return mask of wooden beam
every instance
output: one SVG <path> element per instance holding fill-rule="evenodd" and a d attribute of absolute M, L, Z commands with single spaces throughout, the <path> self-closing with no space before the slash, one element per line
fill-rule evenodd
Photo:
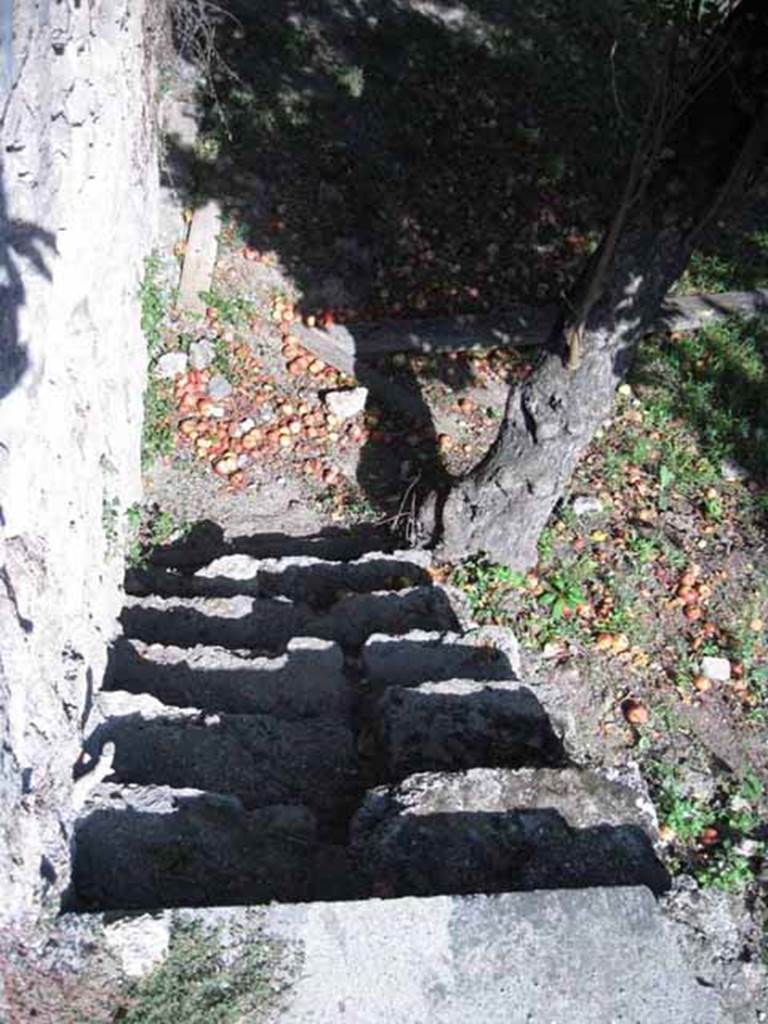
<path fill-rule="evenodd" d="M 218 237 L 221 227 L 221 206 L 216 200 L 209 200 L 206 204 L 194 211 L 187 240 L 179 290 L 178 306 L 184 310 L 201 315 L 205 313 L 206 303 L 200 298 L 200 294 L 210 290 L 217 257 Z"/>
<path fill-rule="evenodd" d="M 302 345 L 326 362 L 349 375 L 360 376 L 359 363 L 396 353 L 421 353 L 463 351 L 501 347 L 531 347 L 543 345 L 549 335 L 558 314 L 557 306 L 516 306 L 498 315 L 474 315 L 418 320 L 396 320 L 354 324 L 348 327 L 337 325 L 328 330 L 296 326 L 294 332 Z M 768 289 L 754 291 L 672 297 L 665 302 L 652 330 L 667 331 L 690 331 L 706 324 L 735 315 L 748 316 L 768 314 Z"/>

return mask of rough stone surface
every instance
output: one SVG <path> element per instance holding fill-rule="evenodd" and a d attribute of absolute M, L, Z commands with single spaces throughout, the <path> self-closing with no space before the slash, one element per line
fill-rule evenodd
<path fill-rule="evenodd" d="M 688 964 L 703 984 L 717 991 L 725 1012 L 725 1019 L 731 1024 L 751 1024 L 768 1019 L 768 976 L 757 958 L 745 955 L 746 950 L 759 948 L 764 940 L 759 921 L 752 916 L 744 914 L 743 899 L 739 894 L 722 892 L 713 888 L 700 889 L 692 878 L 682 877 L 676 879 L 672 890 L 661 902 L 667 919 L 674 922 Z"/>
<path fill-rule="evenodd" d="M 207 339 L 201 339 L 190 344 L 189 359 L 191 367 L 196 370 L 204 370 L 210 366 L 215 355 L 212 343 Z"/>
<path fill-rule="evenodd" d="M 78 822 L 75 838 L 77 852 L 70 903 L 80 909 L 109 907 L 120 909 L 149 909 L 180 905 L 192 906 L 219 903 L 260 902 L 272 899 L 297 900 L 312 898 L 317 824 L 312 814 L 301 806 L 276 806 L 247 811 L 235 797 L 162 787 L 106 787 L 95 795 L 91 812 Z"/>
<path fill-rule="evenodd" d="M 429 584 L 431 580 L 426 570 L 430 560 L 426 552 L 397 552 L 387 555 L 378 553 L 349 562 L 329 561 L 306 556 L 291 556 L 280 559 L 258 559 L 245 554 L 231 554 L 216 558 L 192 576 L 165 570 L 147 569 L 130 573 L 128 583 L 129 592 L 138 596 L 156 594 L 167 596 L 233 596 L 239 594 L 267 597 L 282 597 L 317 608 L 328 607 L 350 593 L 366 593 L 384 590 L 404 590 L 419 584 Z"/>
<path fill-rule="evenodd" d="M 208 386 L 208 393 L 211 399 L 215 401 L 219 401 L 231 396 L 233 389 L 232 384 L 222 374 L 217 374 L 212 377 Z"/>
<path fill-rule="evenodd" d="M 37 979 L 60 979 L 76 971 L 79 978 L 109 984 L 96 952 L 107 941 L 120 969 L 134 960 L 134 936 L 145 923 L 160 947 L 167 935 L 192 927 L 221 953 L 226 966 L 215 979 L 222 984 L 258 950 L 272 995 L 252 1018 L 266 1024 L 466 1024 L 628 1024 L 756 1024 L 755 1002 L 750 1017 L 733 1016 L 710 983 L 711 973 L 700 977 L 680 952 L 682 926 L 667 920 L 649 892 L 638 887 L 548 892 L 273 906 L 188 908 L 124 917 L 115 927 L 110 914 L 66 914 L 58 919 L 55 940 L 25 948 L 24 965 L 34 964 Z M 122 921 L 136 922 L 125 932 Z"/>
<path fill-rule="evenodd" d="M 143 977 L 164 960 L 168 952 L 170 941 L 170 921 L 164 916 L 141 915 L 134 917 L 126 917 L 115 921 L 106 925 L 104 931 L 105 944 L 119 959 L 122 970 L 126 977 L 133 979 Z"/>
<path fill-rule="evenodd" d="M 544 709 L 530 688 L 511 683 L 482 683 L 463 680 L 454 680 L 438 683 L 426 683 L 414 688 L 388 687 L 376 708 L 373 718 L 382 756 L 390 778 L 402 778 L 416 772 L 454 770 L 473 767 L 517 766 L 556 763 L 562 759 L 562 746 L 554 732 Z"/>
<path fill-rule="evenodd" d="M 139 456 L 145 364 L 138 295 L 143 257 L 151 249 L 156 222 L 157 182 L 153 102 L 155 81 L 151 51 L 144 48 L 162 6 L 139 0 L 104 0 L 97 4 L 7 3 L 13 14 L 13 86 L 3 97 L 3 162 L 2 285 L 3 357 L 0 378 L 0 491 L 2 498 L 0 613 L 0 917 L 13 923 L 36 913 L 47 899 L 54 907 L 68 876 L 71 777 L 94 688 L 99 685 L 120 601 L 124 510 L 140 496 Z"/>
<path fill-rule="evenodd" d="M 330 413 L 342 421 L 353 417 L 364 410 L 368 395 L 368 389 L 363 387 L 329 392 L 325 397 L 325 402 Z"/>
<path fill-rule="evenodd" d="M 440 629 L 448 630 L 457 625 L 450 603 L 441 588 L 420 586 L 397 593 L 384 592 L 346 595 L 325 612 L 282 599 L 238 597 L 177 599 L 152 596 L 127 600 L 121 618 L 126 635 L 151 643 L 161 642 L 187 646 L 201 644 L 216 644 L 230 648 L 257 647 L 280 650 L 293 636 L 309 636 L 332 640 L 348 647 L 360 647 L 372 633 L 383 631 L 401 635 L 415 628 Z"/>
<path fill-rule="evenodd" d="M 380 895 L 401 896 L 638 884 L 662 893 L 668 886 L 668 876 L 652 849 L 656 834 L 655 816 L 636 772 L 601 772 L 573 769 L 473 769 L 465 772 L 416 774 L 395 787 L 372 789 L 351 825 L 351 845 L 358 862 Z"/>
<path fill-rule="evenodd" d="M 221 225 L 221 207 L 217 201 L 211 199 L 194 212 L 187 242 L 179 289 L 179 306 L 193 313 L 204 313 L 206 305 L 200 294 L 210 290 L 218 247 L 218 236 Z"/>
<path fill-rule="evenodd" d="M 749 479 L 749 471 L 731 459 L 724 459 L 721 463 L 721 472 L 724 479 L 728 482 L 739 482 Z"/>
<path fill-rule="evenodd" d="M 485 627 L 468 633 L 442 632 L 412 630 L 399 637 L 376 633 L 369 637 L 362 651 L 363 668 L 368 682 L 405 686 L 451 679 L 484 680 L 511 680 L 520 676 L 520 658 L 518 644 L 510 630 L 497 627 Z"/>
<path fill-rule="evenodd" d="M 171 379 L 185 372 L 187 368 L 188 358 L 186 354 L 182 352 L 169 352 L 162 355 L 157 361 L 155 365 L 155 371 L 159 377 L 166 379 Z"/>
<path fill-rule="evenodd" d="M 270 1021 L 312 1024 L 387 1022 L 394 1024 L 468 1024 L 528 1024 L 534 1022 L 565 1024 L 648 1024 L 652 1021 L 668 1024 L 725 1024 L 716 993 L 699 984 L 681 955 L 673 932 L 661 917 L 648 890 L 619 888 L 464 897 L 441 897 L 270 909 L 264 927 L 267 934 L 298 947 L 301 968 Z"/>
<path fill-rule="evenodd" d="M 112 648 L 107 680 L 109 688 L 150 694 L 167 705 L 200 708 L 204 710 L 256 714 L 276 714 L 286 718 L 325 715 L 345 715 L 351 703 L 350 685 L 344 674 L 342 652 L 335 643 L 311 638 L 295 638 L 289 641 L 285 654 L 276 657 L 257 658 L 215 647 L 178 648 L 121 639 Z"/>
<path fill-rule="evenodd" d="M 119 700 L 111 715 L 87 741 L 90 749 L 111 741 L 115 746 L 113 773 L 117 780 L 141 785 L 162 784 L 177 788 L 187 787 L 239 796 L 249 807 L 279 804 L 305 804 L 327 817 L 336 815 L 355 796 L 359 783 L 355 762 L 353 734 L 346 724 L 330 719 L 287 721 L 273 716 L 221 714 L 202 717 L 191 712 L 165 708 L 151 697 L 126 694 L 110 694 Z"/>

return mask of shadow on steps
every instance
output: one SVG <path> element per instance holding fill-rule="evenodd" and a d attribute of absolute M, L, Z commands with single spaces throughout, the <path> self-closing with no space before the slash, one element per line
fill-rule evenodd
<path fill-rule="evenodd" d="M 64 909 L 81 911 L 317 901 L 387 897 L 489 893 L 610 886 L 645 885 L 658 895 L 669 887 L 669 879 L 643 830 L 636 825 L 571 829 L 559 813 L 548 810 L 430 815 L 411 826 L 400 850 L 362 848 L 357 856 L 341 847 L 318 843 L 312 815 L 302 807 L 274 807 L 248 812 L 224 797 L 177 797 L 177 809 L 169 813 L 101 809 L 94 812 L 78 824 L 72 888 Z"/>
<path fill-rule="evenodd" d="M 316 610 L 329 608 L 346 593 L 366 593 L 385 590 L 397 592 L 418 585 L 431 585 L 431 578 L 422 566 L 406 559 L 389 559 L 383 558 L 349 563 L 322 563 L 266 568 L 253 567 L 253 574 L 245 578 L 236 578 L 223 572 L 219 575 L 193 575 L 157 568 L 134 569 L 127 572 L 125 587 L 128 594 L 140 597 L 152 595 L 182 597 L 228 597 L 242 595 L 267 598 L 280 597 L 306 604 Z"/>
<path fill-rule="evenodd" d="M 325 824 L 345 827 L 364 787 L 359 771 L 354 735 L 349 726 L 338 720 L 313 718 L 291 722 L 268 715 L 223 714 L 206 717 L 145 717 L 138 713 L 111 717 L 94 731 L 87 745 L 95 752 L 109 742 L 115 745 L 113 776 L 123 784 L 162 785 L 178 789 L 189 788 L 237 797 L 247 809 L 283 804 L 308 806 Z"/>
<path fill-rule="evenodd" d="M 350 683 L 344 672 L 342 651 L 335 643 L 309 638 L 290 639 L 284 654 L 271 657 L 255 657 L 246 652 L 236 653 L 217 647 L 174 648 L 163 645 L 149 646 L 121 637 L 110 648 L 104 691 L 123 691 L 137 695 L 148 694 L 168 706 L 238 714 L 269 714 L 288 719 L 318 716 L 348 717 L 354 697 Z"/>
<path fill-rule="evenodd" d="M 418 587 L 399 593 L 354 594 L 340 600 L 324 613 L 280 599 L 238 597 L 234 598 L 136 599 L 122 610 L 121 622 L 125 635 L 149 643 L 160 643 L 184 647 L 201 645 L 280 651 L 292 637 L 307 636 L 336 641 L 346 648 L 360 647 L 370 635 L 382 632 L 399 635 L 414 629 L 446 631 L 458 628 L 458 620 L 444 591 L 437 587 Z"/>
<path fill-rule="evenodd" d="M 264 533 L 236 537 L 227 539 L 221 526 L 210 520 L 202 520 L 194 525 L 182 538 L 170 544 L 157 546 L 151 551 L 151 563 L 156 566 L 191 571 L 195 571 L 216 558 L 233 554 L 244 554 L 259 558 L 280 558 L 290 556 L 306 556 L 343 561 L 358 558 L 370 551 L 392 551 L 396 545 L 396 538 L 390 529 L 362 524 L 353 530 L 329 527 L 315 535 L 299 537 L 281 533 Z"/>

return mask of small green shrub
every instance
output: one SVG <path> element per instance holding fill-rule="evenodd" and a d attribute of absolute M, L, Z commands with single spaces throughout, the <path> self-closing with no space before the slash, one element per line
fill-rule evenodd
<path fill-rule="evenodd" d="M 181 926 L 174 931 L 166 960 L 135 987 L 128 999 L 128 1005 L 121 1019 L 126 1024 L 231 1024 L 256 1019 L 250 1015 L 265 1009 L 271 997 L 270 977 L 274 969 L 276 950 L 270 943 L 250 941 L 239 947 L 234 955 L 231 947 L 224 951 L 215 931 L 208 931 L 196 924 Z"/>

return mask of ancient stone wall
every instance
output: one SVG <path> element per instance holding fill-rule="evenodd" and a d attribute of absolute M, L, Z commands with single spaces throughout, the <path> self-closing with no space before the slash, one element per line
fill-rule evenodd
<path fill-rule="evenodd" d="M 157 182 L 153 103 L 155 93 L 152 41 L 158 36 L 163 2 L 153 0 L 0 0 L 2 184 L 0 191 L 0 315 L 3 319 L 0 364 L 0 887 L 0 917 L 14 923 L 57 905 L 68 874 L 73 773 L 94 687 L 98 687 L 119 606 L 125 510 L 140 494 L 140 441 L 145 362 L 138 293 L 144 258 L 152 246 L 156 226 Z"/>

